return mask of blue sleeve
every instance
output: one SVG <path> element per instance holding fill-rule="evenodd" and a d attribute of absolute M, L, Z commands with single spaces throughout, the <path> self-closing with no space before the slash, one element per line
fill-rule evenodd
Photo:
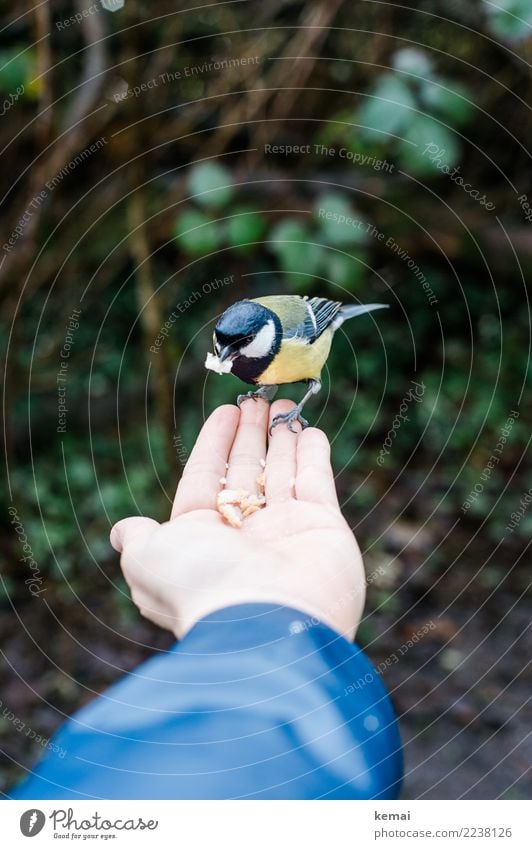
<path fill-rule="evenodd" d="M 322 799 L 393 799 L 398 797 L 402 773 L 402 749 L 395 716 L 384 686 L 363 652 L 328 627 L 296 610 L 259 603 L 229 607 L 205 617 L 172 649 L 142 664 L 67 721 L 52 740 L 54 745 L 28 778 L 8 796 L 15 799 Z"/>

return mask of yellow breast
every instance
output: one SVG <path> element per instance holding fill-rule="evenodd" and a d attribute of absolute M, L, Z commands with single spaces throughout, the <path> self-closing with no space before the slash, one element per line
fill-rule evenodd
<path fill-rule="evenodd" d="M 313 344 L 304 343 L 298 338 L 283 341 L 279 352 L 273 361 L 256 382 L 265 385 L 290 383 L 310 379 L 319 379 L 321 371 L 327 359 L 330 350 L 333 334 L 332 330 L 326 329 Z"/>

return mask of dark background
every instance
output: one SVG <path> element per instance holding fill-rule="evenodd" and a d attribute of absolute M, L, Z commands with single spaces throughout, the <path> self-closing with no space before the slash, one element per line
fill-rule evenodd
<path fill-rule="evenodd" d="M 237 379 L 209 374 L 202 368 L 216 316 L 235 299 L 273 292 L 323 295 L 349 302 L 385 301 L 391 309 L 348 323 L 336 337 L 322 393 L 307 406 L 305 415 L 329 433 L 343 508 L 360 541 L 369 574 L 368 606 L 357 638 L 379 665 L 400 717 L 406 760 L 405 798 L 526 798 L 530 796 L 530 555 L 529 379 L 531 238 L 532 168 L 528 146 L 531 130 L 532 8 L 527 0 L 504 0 L 505 13 L 482 1 L 394 3 L 345 0 L 230 2 L 184 12 L 178 2 L 146 4 L 126 0 L 123 10 L 106 11 L 96 2 L 6 3 L 0 39 L 1 187 L 0 311 L 5 362 L 4 430 L 7 483 L 2 509 L 0 789 L 5 789 L 35 761 L 60 721 L 144 658 L 171 645 L 171 637 L 143 620 L 131 603 L 107 537 L 112 522 L 133 512 L 166 519 L 178 476 L 205 415 L 242 389 Z M 319 216 L 320 209 L 361 222 L 356 227 Z M 412 401 L 413 380 L 422 388 Z"/>

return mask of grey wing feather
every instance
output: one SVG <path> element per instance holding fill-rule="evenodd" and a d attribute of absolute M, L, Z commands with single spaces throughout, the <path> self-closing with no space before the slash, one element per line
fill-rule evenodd
<path fill-rule="evenodd" d="M 346 305 L 322 297 L 280 296 L 267 296 L 254 299 L 275 312 L 280 318 L 283 328 L 283 339 L 300 339 L 308 344 L 312 344 L 329 327 L 335 331 L 346 319 L 387 306 L 379 304 L 359 305 Z"/>
<path fill-rule="evenodd" d="M 304 334 L 310 343 L 314 342 L 329 326 L 335 332 L 346 320 L 378 309 L 387 308 L 386 304 L 347 305 L 324 298 L 315 297 L 310 299 L 304 298 L 308 308 L 308 313 L 304 323 Z"/>
<path fill-rule="evenodd" d="M 318 323 L 311 306 L 308 297 L 295 296 L 266 296 L 254 299 L 256 301 L 276 313 L 281 322 L 284 339 L 299 339 L 307 344 L 314 341 L 317 337 L 318 331 Z M 327 300 L 316 298 L 315 301 Z"/>
<path fill-rule="evenodd" d="M 312 298 L 305 297 L 301 299 L 305 306 L 305 315 L 304 320 L 292 327 L 285 329 L 284 338 L 300 338 L 311 344 L 324 332 L 327 327 L 331 326 L 335 318 L 338 314 L 342 306 L 341 302 L 334 302 L 324 298 L 316 297 Z"/>
<path fill-rule="evenodd" d="M 315 328 L 313 341 L 319 337 L 324 331 L 328 327 L 332 324 L 342 308 L 342 302 L 335 302 L 325 298 L 315 297 L 308 299 L 308 304 L 312 313 L 313 317 L 309 316 L 309 318 L 314 324 Z"/>

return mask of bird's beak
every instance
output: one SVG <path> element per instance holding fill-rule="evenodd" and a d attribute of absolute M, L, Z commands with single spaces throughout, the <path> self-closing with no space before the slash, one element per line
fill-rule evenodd
<path fill-rule="evenodd" d="M 229 359 L 230 361 L 236 357 L 236 352 L 233 351 L 230 346 L 227 346 L 222 349 L 218 355 L 219 360 L 223 362 L 224 361 Z"/>

